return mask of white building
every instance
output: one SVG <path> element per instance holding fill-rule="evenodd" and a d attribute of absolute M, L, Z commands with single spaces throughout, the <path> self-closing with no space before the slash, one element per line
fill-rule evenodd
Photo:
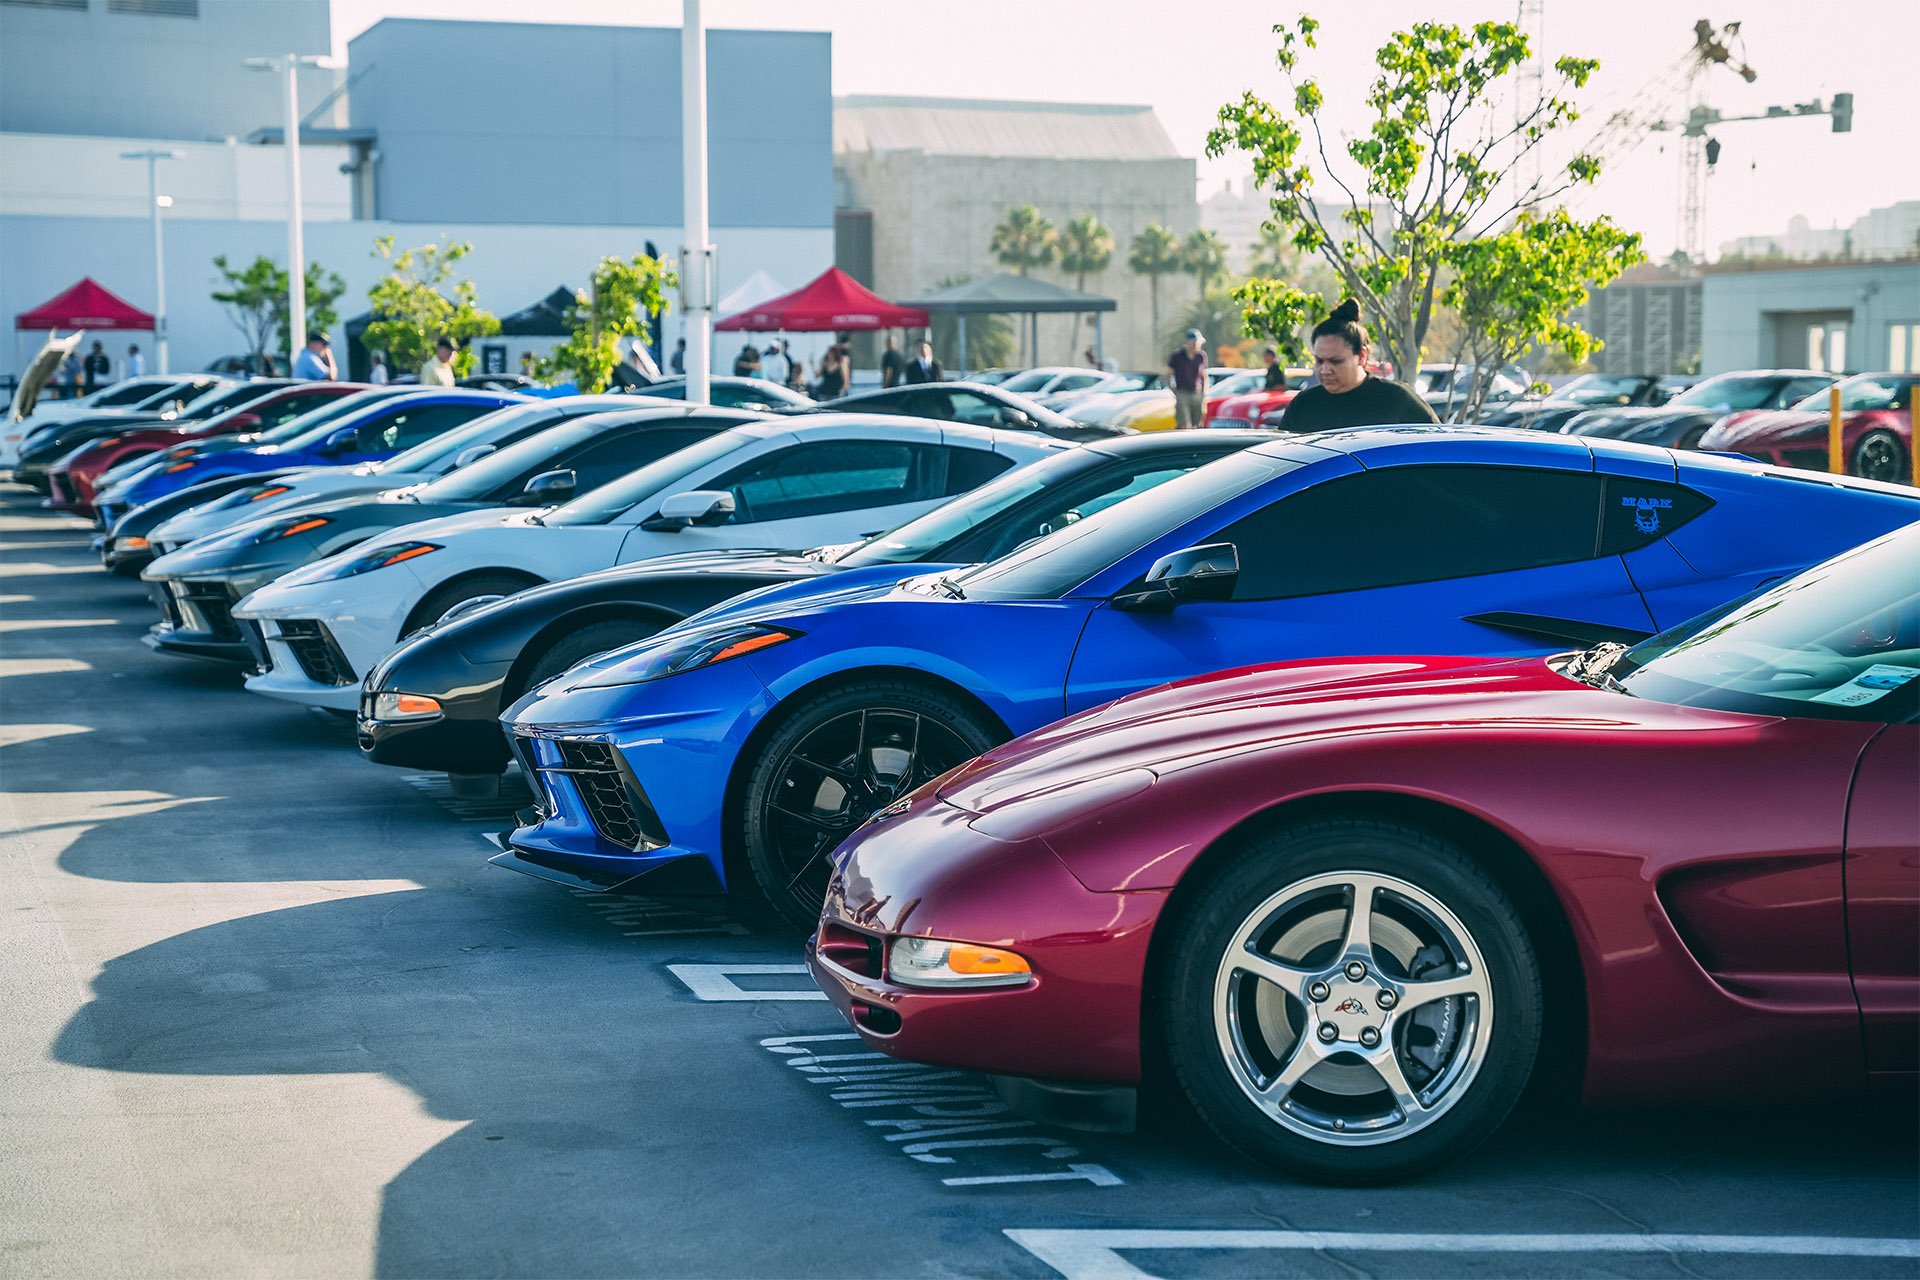
<path fill-rule="evenodd" d="M 1783 233 L 1741 237 L 1721 244 L 1721 257 L 1757 259 L 1780 258 L 1801 262 L 1829 259 L 1882 260 L 1920 256 L 1920 200 L 1907 200 L 1872 210 L 1845 227 L 1816 228 L 1802 214 L 1790 218 Z"/>

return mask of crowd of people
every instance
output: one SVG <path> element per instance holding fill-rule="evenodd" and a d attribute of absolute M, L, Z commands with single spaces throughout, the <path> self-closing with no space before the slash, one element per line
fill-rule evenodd
<path fill-rule="evenodd" d="M 130 345 L 118 376 L 114 370 L 114 362 L 101 341 L 95 340 L 84 355 L 76 351 L 68 354 L 57 369 L 52 380 L 54 398 L 72 398 L 88 394 L 120 379 L 142 376 L 144 372 L 144 358 L 137 343 Z"/>

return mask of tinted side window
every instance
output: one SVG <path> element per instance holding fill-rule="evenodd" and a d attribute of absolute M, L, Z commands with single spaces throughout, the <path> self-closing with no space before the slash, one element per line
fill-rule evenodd
<path fill-rule="evenodd" d="M 1712 507 L 1713 501 L 1692 490 L 1678 485 L 1636 480 L 1627 477 L 1611 476 L 1606 479 L 1601 515 L 1601 536 L 1600 551 L 1604 554 L 1622 554 L 1637 550 L 1672 532 Z"/>
<path fill-rule="evenodd" d="M 379 423 L 362 428 L 358 434 L 358 449 L 363 452 L 397 451 L 436 437 L 483 414 L 493 412 L 496 406 L 481 403 L 437 405 L 399 412 Z"/>
<path fill-rule="evenodd" d="M 517 493 L 533 475 L 543 471 L 565 468 L 576 472 L 576 491 L 582 493 L 609 482 L 706 437 L 710 433 L 687 429 L 659 429 L 627 432 L 614 438 L 589 441 L 568 455 L 557 458 L 520 478 L 512 490 Z"/>
<path fill-rule="evenodd" d="M 988 450 L 949 446 L 942 449 L 946 457 L 945 480 L 939 496 L 955 496 L 969 491 L 1003 473 L 1014 465 L 1012 459 Z"/>
<path fill-rule="evenodd" d="M 1803 378 L 1790 381 L 1768 402 L 1772 408 L 1789 405 L 1825 389 L 1832 385 L 1830 380 L 1822 378 L 1807 379 Z"/>
<path fill-rule="evenodd" d="M 1440 580 L 1578 561 L 1596 555 L 1603 480 L 1594 474 L 1527 468 L 1424 466 L 1389 468 L 1338 478 L 1282 499 L 1222 530 L 1216 539 L 1235 543 L 1241 563 L 1236 599 L 1274 599 Z"/>
<path fill-rule="evenodd" d="M 1002 425 L 1003 417 L 1002 406 L 970 392 L 950 392 L 950 406 L 947 412 L 938 415 L 958 422 L 988 426 Z"/>
<path fill-rule="evenodd" d="M 290 396 L 272 406 L 260 410 L 261 430 L 277 426 L 338 397 L 331 394 L 315 394 Z"/>
<path fill-rule="evenodd" d="M 940 496 L 944 488 L 945 459 L 940 448 L 868 440 L 809 443 L 787 447 L 728 472 L 706 487 L 731 491 L 737 506 L 732 523 L 755 523 L 930 500 Z"/>

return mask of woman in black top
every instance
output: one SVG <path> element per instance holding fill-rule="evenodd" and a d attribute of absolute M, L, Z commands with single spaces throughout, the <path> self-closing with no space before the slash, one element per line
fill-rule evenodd
<path fill-rule="evenodd" d="M 1401 384 L 1368 375 L 1365 365 L 1370 337 L 1359 321 L 1358 304 L 1349 298 L 1312 331 L 1312 347 L 1318 384 L 1300 391 L 1288 405 L 1279 429 L 1292 432 L 1310 432 L 1345 427 L 1433 423 L 1439 420 L 1425 401 Z"/>
<path fill-rule="evenodd" d="M 818 398 L 823 400 L 837 398 L 846 390 L 850 363 L 845 350 L 841 345 L 835 344 L 829 348 L 822 362 L 818 386 Z"/>

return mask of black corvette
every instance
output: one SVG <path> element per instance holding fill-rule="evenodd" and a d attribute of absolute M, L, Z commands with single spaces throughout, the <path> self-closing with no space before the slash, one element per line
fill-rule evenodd
<path fill-rule="evenodd" d="M 357 721 L 359 747 L 373 762 L 466 775 L 498 775 L 510 760 L 497 718 L 525 692 L 597 653 L 630 644 L 735 595 L 774 584 L 883 564 L 965 564 L 995 559 L 1022 544 L 1224 455 L 1276 438 L 1272 433 L 1244 430 L 1202 430 L 1112 438 L 1065 451 L 1008 474 L 895 530 L 852 544 L 802 552 L 748 551 L 657 559 L 542 586 L 460 613 L 409 639 L 374 667 L 363 680 Z"/>
<path fill-rule="evenodd" d="M 1834 383 L 1836 375 L 1806 370 L 1772 370 L 1722 374 L 1699 383 L 1657 407 L 1597 407 L 1572 417 L 1559 430 L 1565 434 L 1596 436 L 1664 447 L 1692 449 L 1715 422 L 1733 411 L 1783 408 Z"/>

